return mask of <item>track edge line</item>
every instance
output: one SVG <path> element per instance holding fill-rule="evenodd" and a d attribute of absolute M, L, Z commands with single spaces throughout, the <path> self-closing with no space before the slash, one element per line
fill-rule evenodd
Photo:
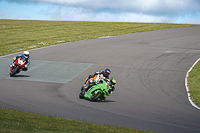
<path fill-rule="evenodd" d="M 200 110 L 200 107 L 195 104 L 190 97 L 190 95 L 188 85 L 188 80 L 187 79 L 189 75 L 189 73 L 198 62 L 200 59 L 200 57 L 192 66 L 188 71 L 185 78 L 185 85 L 188 97 L 188 99 L 192 105 L 196 108 Z"/>

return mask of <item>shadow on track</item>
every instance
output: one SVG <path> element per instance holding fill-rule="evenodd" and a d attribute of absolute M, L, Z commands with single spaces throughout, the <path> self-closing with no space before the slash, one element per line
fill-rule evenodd
<path fill-rule="evenodd" d="M 14 77 L 30 77 L 30 75 L 13 75 L 15 76 L 11 76 Z"/>

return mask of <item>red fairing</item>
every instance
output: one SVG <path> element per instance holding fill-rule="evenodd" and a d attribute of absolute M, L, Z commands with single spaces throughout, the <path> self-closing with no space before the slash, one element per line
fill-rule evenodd
<path fill-rule="evenodd" d="M 22 69 L 25 65 L 26 60 L 25 62 L 24 59 L 19 58 L 16 60 L 15 61 L 10 69 L 10 72 L 11 74 L 14 66 L 19 66 L 19 69 L 17 73 L 21 72 L 20 71 L 20 69 Z"/>

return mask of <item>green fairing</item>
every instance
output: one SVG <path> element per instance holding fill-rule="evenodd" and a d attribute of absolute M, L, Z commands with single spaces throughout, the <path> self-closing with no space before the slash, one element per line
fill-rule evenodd
<path fill-rule="evenodd" d="M 100 99 L 103 95 L 108 94 L 109 90 L 109 89 L 106 82 L 104 80 L 103 83 L 98 84 L 93 86 L 90 88 L 89 89 L 84 95 L 84 96 L 86 99 L 90 99 L 92 96 L 92 92 L 96 91 L 95 92 L 96 95 L 99 91 L 100 92 L 103 94 L 99 97 Z"/>

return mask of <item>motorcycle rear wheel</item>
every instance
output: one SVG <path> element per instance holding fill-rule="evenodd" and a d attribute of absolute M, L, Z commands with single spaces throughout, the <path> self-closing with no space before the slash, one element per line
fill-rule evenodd
<path fill-rule="evenodd" d="M 81 91 L 79 95 L 80 100 L 81 99 L 82 99 L 86 98 L 84 97 L 85 91 Z"/>

